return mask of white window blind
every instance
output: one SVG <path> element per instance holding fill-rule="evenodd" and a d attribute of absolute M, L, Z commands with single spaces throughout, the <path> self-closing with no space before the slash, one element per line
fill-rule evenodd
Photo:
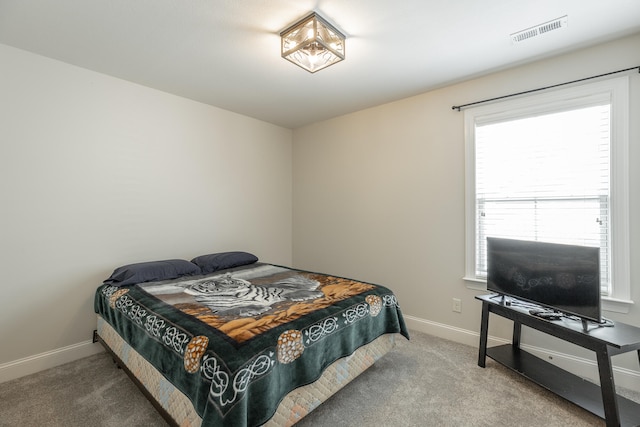
<path fill-rule="evenodd" d="M 478 125 L 475 130 L 476 144 L 476 228 L 477 276 L 486 278 L 486 237 L 499 237 L 600 247 L 603 292 L 608 292 L 609 274 L 609 261 L 610 139 L 610 104 L 605 104 Z"/>
<path fill-rule="evenodd" d="M 600 247 L 603 300 L 604 310 L 628 312 L 631 292 L 629 245 L 629 77 L 619 77 L 486 104 L 465 109 L 465 186 L 466 192 L 465 227 L 466 231 L 465 278 L 472 285 L 486 281 L 486 237 L 490 236 Z"/>

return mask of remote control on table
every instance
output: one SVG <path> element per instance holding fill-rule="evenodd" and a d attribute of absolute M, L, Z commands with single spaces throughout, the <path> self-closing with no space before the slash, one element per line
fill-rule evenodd
<path fill-rule="evenodd" d="M 540 309 L 531 309 L 529 312 L 530 314 L 544 319 L 551 320 L 557 320 L 561 318 L 561 315 L 558 313 L 548 311 Z"/>

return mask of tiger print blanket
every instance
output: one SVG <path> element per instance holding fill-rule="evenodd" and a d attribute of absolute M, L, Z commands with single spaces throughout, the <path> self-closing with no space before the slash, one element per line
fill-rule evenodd
<path fill-rule="evenodd" d="M 263 424 L 272 416 L 283 396 L 299 386 L 315 381 L 327 366 L 386 333 L 400 333 L 409 337 L 396 297 L 385 287 L 343 278 L 260 263 L 226 270 L 207 276 L 193 276 L 176 280 L 117 287 L 106 284 L 96 289 L 95 309 L 125 340 L 151 363 L 175 386 L 191 399 L 205 426 L 255 426 Z"/>

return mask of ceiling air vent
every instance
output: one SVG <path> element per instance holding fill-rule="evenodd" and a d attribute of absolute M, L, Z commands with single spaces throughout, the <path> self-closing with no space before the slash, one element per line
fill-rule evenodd
<path fill-rule="evenodd" d="M 516 44 L 532 38 L 538 37 L 544 34 L 554 31 L 566 28 L 568 20 L 566 15 L 564 16 L 542 24 L 511 34 L 511 39 L 513 44 Z"/>

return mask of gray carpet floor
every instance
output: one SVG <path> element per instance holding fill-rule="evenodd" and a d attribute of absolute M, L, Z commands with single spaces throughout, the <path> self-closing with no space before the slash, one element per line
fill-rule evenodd
<path fill-rule="evenodd" d="M 489 359 L 485 369 L 477 367 L 477 349 L 414 331 L 410 342 L 399 338 L 397 347 L 368 370 L 297 424 L 301 427 L 368 426 L 545 426 L 605 426 L 604 421 L 522 378 Z M 102 353 L 19 379 L 0 384 L 0 426 L 56 426 L 167 426 L 164 421 L 122 370 L 118 370 L 107 353 Z M 640 402 L 640 393 L 619 390 L 625 397 Z"/>

